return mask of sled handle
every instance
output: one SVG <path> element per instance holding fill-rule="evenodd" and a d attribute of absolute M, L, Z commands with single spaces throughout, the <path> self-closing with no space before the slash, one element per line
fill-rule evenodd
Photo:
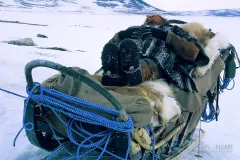
<path fill-rule="evenodd" d="M 53 62 L 45 60 L 35 60 L 28 62 L 25 67 L 25 75 L 29 90 L 32 89 L 33 86 L 32 69 L 38 67 L 44 67 L 54 69 L 61 72 L 66 74 L 81 81 L 89 86 L 104 96 L 116 109 L 119 113 L 121 118 L 123 121 L 127 121 L 128 119 L 127 114 L 125 110 L 114 96 L 111 94 L 104 88 L 100 85 L 95 82 L 88 77 L 79 72 L 77 72 L 71 68 L 70 67 L 66 67 L 60 64 Z"/>

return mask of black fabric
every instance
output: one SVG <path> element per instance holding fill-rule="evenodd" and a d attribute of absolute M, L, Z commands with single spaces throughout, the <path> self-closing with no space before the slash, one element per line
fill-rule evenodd
<path fill-rule="evenodd" d="M 107 86 L 125 86 L 126 84 L 124 79 L 122 78 L 124 77 L 119 76 L 115 76 L 104 74 L 102 77 L 102 82 L 101 80 L 102 85 Z"/>
<path fill-rule="evenodd" d="M 168 25 L 166 26 L 158 26 L 158 29 L 160 29 L 164 31 L 170 31 L 182 38 L 184 38 L 190 42 L 193 42 L 198 47 L 200 51 L 198 55 L 198 56 L 194 62 L 188 61 L 183 59 L 179 56 L 171 51 L 167 48 L 165 42 L 163 41 L 159 42 L 161 43 L 160 52 L 159 52 L 150 57 L 152 57 L 157 61 L 168 76 L 167 76 L 169 80 L 175 84 L 181 89 L 187 91 L 195 91 L 197 90 L 195 84 L 189 74 L 192 69 L 196 67 L 201 66 L 208 64 L 209 60 L 209 59 L 206 55 L 203 48 L 202 47 L 195 38 L 191 36 L 185 31 L 181 28 L 177 26 L 174 26 Z"/>
<path fill-rule="evenodd" d="M 129 67 L 134 66 L 132 67 L 137 68 L 139 65 L 139 60 L 142 54 L 142 50 L 139 46 L 141 42 L 137 40 L 133 40 L 128 38 L 124 40 L 120 43 L 119 48 L 120 61 L 122 69 L 126 71 L 130 70 Z"/>
<path fill-rule="evenodd" d="M 203 49 L 196 39 L 190 35 L 178 26 L 164 25 L 159 26 L 144 26 L 138 27 L 144 29 L 137 29 L 138 37 L 141 37 L 143 43 L 142 44 L 143 51 L 142 57 L 148 57 L 154 60 L 158 63 L 160 69 L 163 71 L 168 82 L 171 82 L 181 89 L 187 91 L 197 91 L 195 84 L 189 74 L 192 69 L 198 66 L 206 65 L 209 61 L 209 59 L 206 55 Z M 195 62 L 188 61 L 183 59 L 168 48 L 165 41 L 161 39 L 153 38 L 158 36 L 158 33 L 166 33 L 168 32 L 172 32 L 180 37 L 185 39 L 196 44 L 196 46 L 201 50 Z M 149 29 L 154 30 L 159 32 L 152 32 L 149 35 Z M 140 36 L 139 30 L 142 32 Z M 131 37 L 136 37 L 135 34 Z M 137 32 L 132 32 L 134 34 Z"/>
<path fill-rule="evenodd" d="M 122 41 L 119 46 L 119 51 L 121 67 L 125 75 L 126 85 L 136 85 L 141 83 L 142 81 L 141 71 L 140 64 L 139 60 L 140 60 L 142 53 L 142 49 L 140 44 L 141 42 L 140 40 L 136 40 L 127 38 Z"/>
<path fill-rule="evenodd" d="M 120 86 L 125 85 L 121 76 L 119 76 L 119 65 L 118 61 L 119 57 L 118 52 L 118 46 L 112 43 L 107 43 L 103 48 L 102 54 L 101 57 L 104 74 L 103 72 L 102 83 L 102 85 L 109 86 Z"/>
<path fill-rule="evenodd" d="M 152 59 L 156 61 L 160 68 L 164 73 L 165 77 L 167 81 L 174 84 L 181 89 L 187 91 L 197 91 L 195 84 L 190 75 L 190 72 L 193 68 L 206 65 L 209 61 L 209 59 L 206 55 L 202 46 L 198 43 L 197 39 L 191 36 L 185 31 L 181 27 L 171 25 L 167 25 L 151 26 L 147 25 L 139 26 L 134 26 L 130 27 L 124 31 L 120 31 L 118 35 L 120 40 L 123 40 L 129 38 L 133 39 L 137 39 L 143 43 L 138 43 L 140 49 L 142 47 L 142 54 L 141 58 L 147 57 Z M 195 61 L 194 62 L 185 60 L 175 53 L 168 48 L 165 41 L 169 31 L 182 38 L 186 39 L 187 41 L 192 42 L 198 47 L 200 51 Z"/>
<path fill-rule="evenodd" d="M 102 53 L 101 58 L 103 69 L 106 73 L 106 71 L 111 71 L 112 74 L 117 74 L 119 68 L 118 59 L 118 46 L 112 43 L 107 43 L 103 48 L 103 49 Z"/>
<path fill-rule="evenodd" d="M 145 39 L 149 37 L 152 37 L 160 39 L 164 41 L 166 41 L 167 35 L 168 34 L 167 31 L 163 31 L 162 29 L 151 27 L 147 25 L 148 26 L 142 26 L 140 27 L 136 26 L 130 27 L 127 29 L 119 32 L 118 34 L 120 39 L 122 40 L 128 38 L 141 38 Z"/>
<path fill-rule="evenodd" d="M 157 28 L 153 28 L 152 27 L 151 32 L 154 38 L 160 39 L 164 41 L 166 41 L 167 36 L 168 32 L 162 30 Z"/>
<path fill-rule="evenodd" d="M 140 28 L 136 26 L 132 26 L 132 27 L 127 28 L 129 29 L 123 30 L 118 33 L 119 39 L 124 40 L 122 39 L 130 38 L 133 34 L 133 32 L 135 32 L 140 29 Z"/>

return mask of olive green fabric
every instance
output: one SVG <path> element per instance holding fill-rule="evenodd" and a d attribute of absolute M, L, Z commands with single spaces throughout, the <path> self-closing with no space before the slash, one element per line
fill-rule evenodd
<path fill-rule="evenodd" d="M 63 93 L 97 104 L 108 107 L 109 108 L 114 108 L 112 104 L 105 98 L 95 90 L 90 87 L 84 83 L 71 77 L 67 75 L 61 74 L 63 75 L 56 75 L 48 79 L 42 83 L 43 85 L 44 86 L 48 88 L 55 89 Z M 140 128 L 146 125 L 150 122 L 153 115 L 153 110 L 150 103 L 146 98 L 142 96 L 132 95 L 125 95 L 117 93 L 113 91 L 109 91 L 120 103 L 132 119 L 136 128 Z M 87 76 L 93 80 L 97 83 L 101 85 L 100 82 L 93 78 L 92 77 L 88 72 L 82 69 L 78 68 L 72 68 L 75 70 L 82 73 L 86 76 Z M 111 119 L 110 115 L 97 111 L 89 109 L 84 109 L 98 114 L 107 118 Z"/>
<path fill-rule="evenodd" d="M 183 110 L 194 113 L 188 125 L 187 133 L 191 133 L 197 125 L 202 115 L 203 110 L 204 110 L 208 100 L 206 93 L 210 90 L 212 94 L 213 92 L 216 87 L 218 79 L 218 77 L 223 70 L 224 68 L 224 63 L 220 57 L 218 57 L 215 61 L 212 67 L 204 76 L 196 78 L 193 79 L 196 85 L 198 92 L 185 92 L 176 88 L 175 89 L 174 93 L 177 101 L 181 104 Z"/>
<path fill-rule="evenodd" d="M 204 96 L 205 96 L 208 90 L 211 89 L 214 84 L 214 82 L 216 82 L 220 73 L 224 70 L 225 64 L 224 66 L 224 62 L 219 56 L 214 62 L 214 63 L 211 69 L 209 70 L 208 71 L 204 76 L 193 79 L 196 84 L 197 89 L 199 93 L 200 94 Z M 216 83 L 215 83 L 215 87 L 216 85 Z"/>
<path fill-rule="evenodd" d="M 207 90 L 212 92 L 215 88 L 217 83 L 217 79 L 221 72 L 224 68 L 224 63 L 219 56 L 215 61 L 212 67 L 203 77 L 195 78 L 194 81 L 199 92 L 186 92 L 174 87 L 174 92 L 176 100 L 181 104 L 182 110 L 187 111 L 192 113 L 193 115 L 188 124 L 187 129 L 187 133 L 191 133 L 197 125 L 204 109 L 208 100 L 206 96 Z M 93 89 L 80 81 L 73 78 L 67 75 L 61 74 L 52 77 L 43 82 L 44 87 L 55 89 L 63 93 L 89 101 L 98 104 L 111 108 L 114 108 L 111 103 L 106 100 L 103 96 Z M 140 128 L 146 125 L 150 122 L 153 115 L 153 110 L 150 103 L 147 98 L 143 96 L 133 95 L 126 95 L 117 93 L 113 91 L 109 90 L 109 91 L 122 105 L 128 114 L 133 120 L 134 124 L 136 128 Z M 48 113 L 46 116 L 47 121 L 51 124 L 54 129 L 60 133 L 66 136 L 66 129 L 63 125 L 54 114 Z M 78 68 L 73 68 L 73 69 L 82 73 L 101 85 L 99 81 L 95 79 L 86 71 L 82 69 Z M 108 114 L 100 113 L 100 112 L 88 109 L 89 110 L 100 115 L 110 119 L 111 118 Z M 65 119 L 68 117 L 61 116 Z"/>
<path fill-rule="evenodd" d="M 190 112 L 194 112 L 197 110 L 198 110 L 205 105 L 203 101 L 203 97 L 205 97 L 208 90 L 209 90 L 213 87 L 211 86 L 216 86 L 218 76 L 219 76 L 221 72 L 224 68 L 224 62 L 219 58 L 217 58 L 214 63 L 212 67 L 204 76 L 196 78 L 193 78 L 194 81 L 196 85 L 198 92 L 187 92 L 177 89 L 179 88 L 174 88 L 174 94 L 177 100 L 181 105 L 183 108 Z"/>

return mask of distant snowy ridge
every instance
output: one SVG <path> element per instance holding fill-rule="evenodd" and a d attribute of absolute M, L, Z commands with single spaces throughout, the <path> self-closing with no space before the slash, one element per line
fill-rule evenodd
<path fill-rule="evenodd" d="M 240 8 L 236 9 L 226 9 L 212 10 L 208 10 L 192 11 L 176 12 L 171 12 L 175 15 L 186 16 L 213 16 L 230 17 L 240 17 Z"/>
<path fill-rule="evenodd" d="M 163 10 L 150 5 L 143 0 L 0 0 L 0 8 L 4 10 L 16 9 L 16 8 L 24 10 L 32 9 L 41 11 L 42 10 L 65 12 L 87 13 L 92 14 L 160 14 L 164 15 L 183 16 L 213 16 L 234 17 L 240 17 L 240 8 L 236 9 L 227 9 L 213 10 L 191 11 L 180 11 L 182 12 L 175 11 L 171 11 L 173 12 Z"/>

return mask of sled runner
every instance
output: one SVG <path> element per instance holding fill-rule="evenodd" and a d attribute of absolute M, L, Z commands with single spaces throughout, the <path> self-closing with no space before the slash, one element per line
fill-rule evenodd
<path fill-rule="evenodd" d="M 219 92 L 226 88 L 231 81 L 235 77 L 236 69 L 236 64 L 234 60 L 238 57 L 233 45 L 229 45 L 229 47 L 221 49 L 219 56 L 215 59 L 213 65 L 204 76 L 193 78 L 193 82 L 196 86 L 197 92 L 184 91 L 176 87 L 170 86 L 165 81 L 161 80 L 147 81 L 135 86 L 124 86 L 120 87 L 112 86 L 105 86 L 101 85 L 101 76 L 100 71 L 91 76 L 86 70 L 76 67 L 66 67 L 56 63 L 44 60 L 35 60 L 28 63 L 25 68 L 25 74 L 27 82 L 27 92 L 29 96 L 25 101 L 23 123 L 28 139 L 33 145 L 51 152 L 44 160 L 58 160 L 63 159 L 68 160 L 72 159 L 93 160 L 97 159 L 106 160 L 112 160 L 116 159 L 125 160 L 147 160 L 151 159 L 168 160 L 173 159 L 177 160 L 197 146 L 205 134 L 203 130 L 197 128 L 199 121 L 209 122 L 215 119 L 218 120 L 219 111 L 218 100 Z M 45 67 L 57 70 L 60 73 L 47 79 L 42 83 L 34 82 L 31 72 L 35 67 Z M 220 74 L 224 69 L 224 73 L 222 82 Z M 216 107 L 213 105 L 216 99 Z M 207 110 L 209 106 L 210 114 Z"/>
<path fill-rule="evenodd" d="M 202 129 L 199 136 L 199 129 L 196 129 L 196 130 L 193 135 L 193 139 L 186 144 L 185 144 L 183 148 L 179 149 L 176 151 L 171 154 L 173 155 L 167 156 L 169 157 L 164 160 L 179 160 L 185 155 L 186 155 L 194 149 L 194 148 L 199 147 L 199 141 L 201 141 L 204 137 L 205 133 Z M 57 160 L 66 158 L 70 154 L 67 152 L 71 151 L 76 150 L 76 145 L 74 145 L 69 142 L 68 142 L 64 144 L 65 148 L 65 150 L 62 150 L 61 153 L 59 153 L 51 157 L 52 160 Z M 94 156 L 89 156 L 85 158 L 83 157 L 82 159 L 86 160 L 89 159 L 95 159 Z M 103 159 L 111 159 L 110 155 L 105 157 L 101 158 Z M 41 160 L 49 159 L 46 157 Z M 146 159 L 150 159 L 152 158 L 146 157 Z M 163 159 L 164 156 L 161 158 L 158 159 Z M 74 154 L 73 152 L 72 154 Z"/>

